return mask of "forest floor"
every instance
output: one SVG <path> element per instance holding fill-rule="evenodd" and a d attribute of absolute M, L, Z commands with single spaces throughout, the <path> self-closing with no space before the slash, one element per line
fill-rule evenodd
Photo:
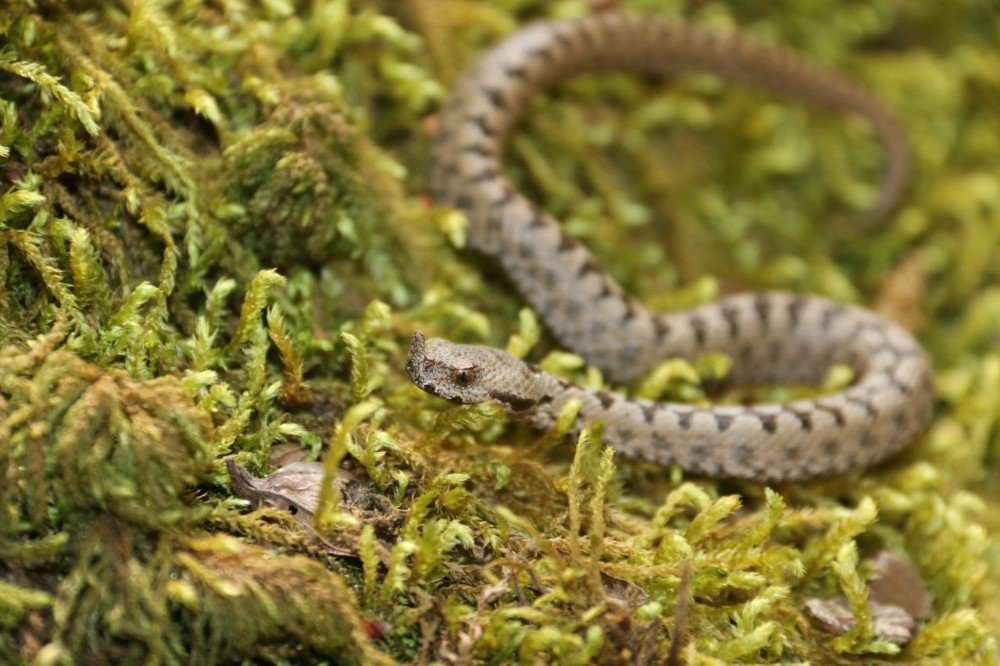
<path fill-rule="evenodd" d="M 209 663 L 236 658 L 259 663 L 732 663 L 996 663 L 1000 605 L 1000 105 L 1000 14 L 989 1 L 757 2 L 526 0 L 68 2 L 0 0 L 0 622 L 2 663 Z M 740 289 L 788 289 L 869 306 L 913 331 L 933 355 L 938 399 L 927 434 L 890 464 L 846 477 L 776 486 L 688 477 L 677 470 L 615 459 L 594 432 L 569 442 L 564 423 L 545 434 L 514 425 L 496 407 L 450 405 L 410 385 L 402 366 L 412 332 L 499 346 L 589 386 L 699 403 L 724 362 L 667 360 L 634 386 L 610 386 L 595 369 L 558 347 L 491 260 L 466 249 L 466 218 L 434 204 L 427 193 L 430 138 L 439 106 L 457 75 L 478 53 L 532 20 L 605 11 L 605 5 L 783 43 L 862 81 L 900 117 L 912 146 L 914 177 L 899 211 L 871 228 L 858 220 L 875 193 L 884 153 L 864 121 L 800 106 L 702 74 L 655 81 L 622 74 L 580 77 L 538 97 L 508 145 L 509 177 L 588 246 L 622 285 L 654 309 L 683 309 Z M 866 583 L 892 552 L 897 595 L 925 586 L 931 607 L 915 611 L 916 635 L 893 643 L 872 611 Z M 849 619 L 837 633 L 805 611 L 841 596 Z M 787 400 L 796 387 L 768 387 L 755 397 Z"/>

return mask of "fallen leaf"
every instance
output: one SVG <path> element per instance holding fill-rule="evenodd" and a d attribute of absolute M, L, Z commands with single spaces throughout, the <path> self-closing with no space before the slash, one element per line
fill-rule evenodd
<path fill-rule="evenodd" d="M 913 616 L 904 609 L 898 606 L 889 604 L 882 604 L 870 601 L 869 604 L 872 610 L 875 635 L 900 646 L 906 645 L 917 633 L 917 623 Z"/>
<path fill-rule="evenodd" d="M 338 544 L 320 537 L 314 530 L 313 519 L 319 504 L 319 496 L 325 473 L 324 465 L 320 462 L 300 461 L 287 464 L 265 478 L 255 477 L 230 458 L 226 463 L 235 495 L 249 501 L 253 508 L 270 507 L 288 511 L 311 534 L 338 555 L 357 557 L 357 534 L 345 532 L 336 534 Z M 391 541 L 379 535 L 396 532 L 405 518 L 405 512 L 395 507 L 374 485 L 366 476 L 362 477 L 346 467 L 338 469 L 334 484 L 340 495 L 339 509 L 357 518 L 360 524 L 372 524 L 376 530 L 376 537 L 385 548 L 391 547 Z"/>
<path fill-rule="evenodd" d="M 639 586 L 627 580 L 601 572 L 601 577 L 606 597 L 631 610 L 648 603 L 650 599 L 647 593 Z"/>
<path fill-rule="evenodd" d="M 906 644 L 916 635 L 917 629 L 916 621 L 906 610 L 898 606 L 868 602 L 872 613 L 875 637 L 902 646 Z M 846 597 L 841 596 L 831 599 L 811 598 L 804 603 L 804 610 L 821 624 L 823 628 L 838 635 L 845 633 L 854 626 L 856 621 Z"/>
<path fill-rule="evenodd" d="M 845 596 L 832 599 L 809 598 L 803 605 L 804 610 L 820 624 L 826 630 L 836 634 L 846 633 L 855 623 L 855 619 L 848 605 Z"/>
<path fill-rule="evenodd" d="M 928 619 L 932 612 L 930 596 L 916 567 L 906 557 L 883 549 L 874 558 L 872 573 L 867 583 L 869 598 L 868 604 L 872 614 L 875 636 L 900 646 L 907 644 L 917 634 L 917 619 Z M 804 610 L 830 632 L 842 634 L 855 625 L 855 619 L 846 597 L 840 596 L 833 599 L 811 598 L 804 603 Z"/>
<path fill-rule="evenodd" d="M 309 451 L 299 444 L 293 443 L 280 443 L 272 446 L 269 462 L 271 468 L 276 469 L 283 467 L 292 463 L 305 461 L 308 457 Z"/>
<path fill-rule="evenodd" d="M 477 608 L 481 610 L 485 609 L 504 594 L 510 592 L 510 587 L 506 579 L 494 583 L 486 585 L 480 588 L 477 598 Z"/>
<path fill-rule="evenodd" d="M 247 470 L 230 459 L 227 466 L 234 492 L 238 496 L 249 501 L 254 509 L 264 506 L 286 510 L 293 514 L 298 521 L 311 526 L 313 516 L 318 506 L 319 492 L 324 476 L 323 463 L 303 461 L 284 466 L 265 478 L 254 477 Z"/>
<path fill-rule="evenodd" d="M 894 552 L 883 550 L 877 554 L 873 564 L 873 572 L 868 584 L 871 601 L 887 605 L 894 605 L 902 608 L 916 619 L 921 620 L 928 619 L 932 613 L 932 602 L 931 597 L 917 568 L 910 560 Z"/>

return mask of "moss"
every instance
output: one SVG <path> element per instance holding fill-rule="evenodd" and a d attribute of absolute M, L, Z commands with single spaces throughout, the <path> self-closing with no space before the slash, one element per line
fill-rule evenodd
<path fill-rule="evenodd" d="M 534 18 L 585 14 L 584 0 L 349 2 L 0 2 L 0 661 L 6 663 L 275 661 L 523 663 L 660 662 L 675 654 L 690 663 L 764 662 L 995 661 L 1000 612 L 997 471 L 1000 458 L 1000 218 L 997 15 L 982 2 L 702 3 L 620 0 L 621 7 L 718 27 L 743 26 L 762 39 L 786 42 L 866 81 L 902 118 L 913 145 L 917 173 L 902 210 L 874 230 L 859 226 L 858 213 L 872 197 L 882 152 L 863 122 L 798 107 L 700 75 L 657 83 L 623 75 L 579 78 L 537 99 L 509 149 L 510 176 L 595 250 L 624 285 L 654 307 L 677 308 L 705 302 L 736 286 L 794 288 L 870 305 L 915 328 L 934 356 L 940 398 L 929 433 L 894 463 L 863 475 L 776 488 L 684 478 L 679 471 L 616 460 L 595 430 L 567 443 L 572 404 L 552 431 L 540 434 L 514 427 L 493 407 L 449 407 L 409 385 L 402 370 L 407 338 L 416 328 L 458 339 L 495 344 L 591 386 L 606 386 L 599 372 L 557 348 L 488 260 L 465 251 L 463 216 L 428 204 L 428 130 L 446 86 L 475 53 Z M 279 443 L 301 446 L 328 470 L 311 533 L 279 509 L 248 510 L 230 488 L 224 462 L 234 460 L 263 476 Z M 915 561 L 934 597 L 934 615 L 901 652 L 873 636 L 864 583 L 871 556 L 886 547 Z M 667 360 L 628 391 L 700 402 L 729 361 L 712 356 L 693 363 Z M 845 594 L 859 622 L 842 638 L 827 634 L 804 618 L 803 600 Z M 362 482 L 369 506 L 341 489 Z M 797 387 L 776 387 L 768 395 L 781 399 Z"/>

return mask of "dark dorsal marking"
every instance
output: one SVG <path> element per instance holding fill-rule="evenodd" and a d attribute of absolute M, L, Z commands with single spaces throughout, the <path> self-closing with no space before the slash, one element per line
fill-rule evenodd
<path fill-rule="evenodd" d="M 604 391 L 598 391 L 595 395 L 601 405 L 604 409 L 608 409 L 612 405 L 615 403 L 615 399 L 612 394 Z"/>
<path fill-rule="evenodd" d="M 628 322 L 635 318 L 637 312 L 636 305 L 633 299 L 629 298 L 624 298 L 624 306 L 625 310 L 622 319 L 623 323 Z"/>
<path fill-rule="evenodd" d="M 483 157 L 488 157 L 492 156 L 493 152 L 488 146 L 478 143 L 474 143 L 468 144 L 462 147 L 462 152 L 469 154 L 474 154 Z"/>
<path fill-rule="evenodd" d="M 483 87 L 481 90 L 485 96 L 494 107 L 503 111 L 506 107 L 506 102 L 501 91 L 494 88 Z"/>
<path fill-rule="evenodd" d="M 641 405 L 640 408 L 641 409 L 644 421 L 648 424 L 652 424 L 654 420 L 657 409 L 655 405 L 651 404 Z"/>
<path fill-rule="evenodd" d="M 532 228 L 544 228 L 547 224 L 543 212 L 533 206 L 528 226 Z"/>
<path fill-rule="evenodd" d="M 788 304 L 788 316 L 791 328 L 797 328 L 801 319 L 801 312 L 806 302 L 801 296 L 794 295 Z"/>
<path fill-rule="evenodd" d="M 715 411 L 713 413 L 716 423 L 717 430 L 721 433 L 727 430 L 735 419 L 735 415 L 726 414 Z"/>
<path fill-rule="evenodd" d="M 694 411 L 683 411 L 677 412 L 678 423 L 680 427 L 684 430 L 689 430 L 691 426 L 691 421 Z"/>
<path fill-rule="evenodd" d="M 818 403 L 815 403 L 815 408 L 831 415 L 835 420 L 838 427 L 843 427 L 846 423 L 844 415 L 841 409 Z"/>
<path fill-rule="evenodd" d="M 441 172 L 445 175 L 450 176 L 454 176 L 458 174 L 459 168 L 457 162 L 451 161 L 441 166 Z"/>
<path fill-rule="evenodd" d="M 738 337 L 740 332 L 739 319 L 739 313 L 737 308 L 730 304 L 727 304 L 721 307 L 721 313 L 728 325 L 730 338 L 734 339 Z"/>
<path fill-rule="evenodd" d="M 876 418 L 878 414 L 878 411 L 870 401 L 848 395 L 844 395 L 844 400 L 863 409 L 870 418 Z"/>
<path fill-rule="evenodd" d="M 912 388 L 896 378 L 891 370 L 888 370 L 883 373 L 888 377 L 889 383 L 897 390 L 904 395 L 908 396 L 912 394 Z"/>
<path fill-rule="evenodd" d="M 593 258 L 588 256 L 581 264 L 578 269 L 577 276 L 578 278 L 582 278 L 590 273 L 600 273 L 602 272 L 599 266 Z"/>
<path fill-rule="evenodd" d="M 504 191 L 498 199 L 493 202 L 493 206 L 497 208 L 505 207 L 514 201 L 516 194 L 509 188 L 504 188 Z"/>
<path fill-rule="evenodd" d="M 766 331 L 769 327 L 770 321 L 770 300 L 765 293 L 759 293 L 754 296 L 753 302 L 753 306 L 762 325 L 762 329 Z"/>
<path fill-rule="evenodd" d="M 774 339 L 769 346 L 769 357 L 772 359 L 780 359 L 783 351 L 785 351 L 787 347 L 787 341 L 782 339 Z"/>
<path fill-rule="evenodd" d="M 522 80 L 526 78 L 526 71 L 525 67 L 521 66 L 507 66 L 503 68 L 506 75 L 513 78 L 522 79 Z"/>
<path fill-rule="evenodd" d="M 487 117 L 484 113 L 480 115 L 470 115 L 466 116 L 466 121 L 478 127 L 482 133 L 486 136 L 492 137 L 495 136 L 495 131 L 489 126 Z"/>
<path fill-rule="evenodd" d="M 550 62 L 554 58 L 554 54 L 551 51 L 548 45 L 543 46 L 537 46 L 526 49 L 525 52 L 530 59 L 540 58 Z"/>
<path fill-rule="evenodd" d="M 886 344 L 879 349 L 879 353 L 885 352 L 891 355 L 892 362 L 895 363 L 901 360 L 902 356 L 901 357 L 902 352 L 897 348 L 890 344 Z"/>
<path fill-rule="evenodd" d="M 653 317 L 653 323 L 654 333 L 657 341 L 662 343 L 671 333 L 671 327 L 664 317 L 660 316 Z"/>
<path fill-rule="evenodd" d="M 762 428 L 769 434 L 774 434 L 777 428 L 777 414 L 771 414 L 754 412 L 754 414 L 761 424 Z"/>
<path fill-rule="evenodd" d="M 556 248 L 558 252 L 562 253 L 571 250 L 575 247 L 576 243 L 574 239 L 568 235 L 562 227 L 558 225 L 559 242 Z"/>
<path fill-rule="evenodd" d="M 514 411 L 520 412 L 535 407 L 538 403 L 536 400 L 519 396 L 509 393 L 501 391 L 493 391 L 489 394 L 491 398 L 504 404 Z"/>
<path fill-rule="evenodd" d="M 671 448 L 673 444 L 663 436 L 663 434 L 654 430 L 651 434 L 651 440 L 653 447 L 664 449 Z"/>
<path fill-rule="evenodd" d="M 692 315 L 688 317 L 693 330 L 696 343 L 700 347 L 704 346 L 706 339 L 706 325 L 704 319 L 699 315 Z"/>
<path fill-rule="evenodd" d="M 470 177 L 469 181 L 473 183 L 478 183 L 491 181 L 497 179 L 499 175 L 495 168 L 487 167 L 478 173 Z"/>
<path fill-rule="evenodd" d="M 708 446 L 704 444 L 697 443 L 690 446 L 689 449 L 691 459 L 697 462 L 704 460 L 711 457 L 711 452 Z"/>
<path fill-rule="evenodd" d="M 553 30 L 553 37 L 554 41 L 561 45 L 564 49 L 571 49 L 573 46 L 573 42 L 569 35 L 563 32 L 558 30 Z"/>
<path fill-rule="evenodd" d="M 742 467 L 750 467 L 753 461 L 754 455 L 754 448 L 744 443 L 740 443 L 732 447 L 732 454 L 735 461 Z"/>
<path fill-rule="evenodd" d="M 785 408 L 785 411 L 798 419 L 802 429 L 808 432 L 812 432 L 812 418 L 810 412 L 788 408 Z"/>
<path fill-rule="evenodd" d="M 842 315 L 847 311 L 845 307 L 839 304 L 828 304 L 823 309 L 821 317 L 821 327 L 824 329 L 829 329 L 832 325 L 834 320 Z"/>

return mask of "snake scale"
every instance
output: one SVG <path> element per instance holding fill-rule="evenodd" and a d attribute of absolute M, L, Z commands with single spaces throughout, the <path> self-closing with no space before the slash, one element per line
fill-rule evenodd
<path fill-rule="evenodd" d="M 408 376 L 422 389 L 458 403 L 499 402 L 512 416 L 538 428 L 548 428 L 571 399 L 581 401 L 576 428 L 602 420 L 606 439 L 620 455 L 679 467 L 693 474 L 773 482 L 803 479 L 861 469 L 890 457 L 916 438 L 924 427 L 934 402 L 929 357 L 903 328 L 859 307 L 785 292 L 744 293 L 683 312 L 656 313 L 646 310 L 601 269 L 591 253 L 539 207 L 516 191 L 503 174 L 502 155 L 505 140 L 532 95 L 562 79 L 584 72 L 623 70 L 657 74 L 694 70 L 713 72 L 730 81 L 758 86 L 806 103 L 857 113 L 870 121 L 886 148 L 887 165 L 873 216 L 891 211 L 904 187 L 908 171 L 906 143 L 897 123 L 867 91 L 841 75 L 807 63 L 785 49 L 757 44 L 738 33 L 722 35 L 684 23 L 668 23 L 637 16 L 602 14 L 580 19 L 543 22 L 529 26 L 497 45 L 461 76 L 442 111 L 433 153 L 432 187 L 436 200 L 468 214 L 470 246 L 495 258 L 558 339 L 616 381 L 632 380 L 668 356 L 695 357 L 711 351 L 725 352 L 734 360 L 731 378 L 736 383 L 819 382 L 832 364 L 847 364 L 856 370 L 856 383 L 838 393 L 788 403 L 701 407 L 682 403 L 648 401 L 581 387 L 496 349 L 414 335 L 407 362 Z"/>

